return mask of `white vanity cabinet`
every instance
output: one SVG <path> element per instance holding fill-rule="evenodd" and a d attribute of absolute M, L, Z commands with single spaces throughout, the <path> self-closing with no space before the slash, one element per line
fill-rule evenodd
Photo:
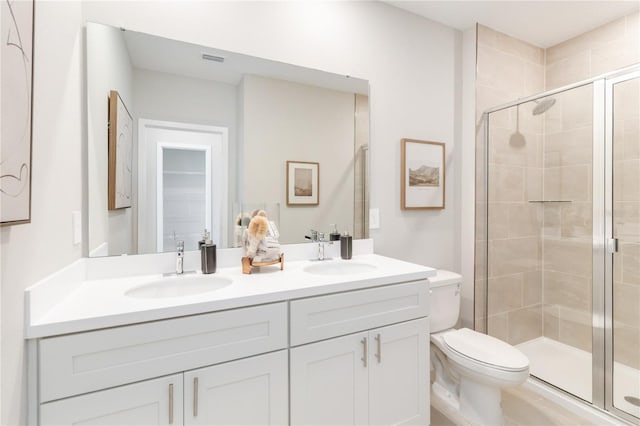
<path fill-rule="evenodd" d="M 378 329 L 370 332 L 368 341 L 369 347 L 369 424 L 378 425 L 424 425 L 429 423 L 430 416 L 429 381 L 429 319 L 423 318 Z"/>
<path fill-rule="evenodd" d="M 290 379 L 291 383 L 291 425 L 319 424 L 326 425 L 423 425 L 429 422 L 428 330 L 428 319 L 420 319 L 369 331 L 336 338 L 291 349 Z"/>
<path fill-rule="evenodd" d="M 102 424 L 118 426 L 135 425 L 229 424 L 229 418 L 255 419 L 262 424 L 287 424 L 288 406 L 287 303 L 276 303 L 140 324 L 45 338 L 36 341 L 39 403 L 37 407 L 40 425 Z M 225 411 L 213 413 L 201 407 L 201 417 L 194 416 L 195 400 L 202 407 L 223 405 Z M 264 407 L 255 415 L 263 417 L 247 417 L 247 407 Z M 195 378 L 203 384 L 202 391 L 194 391 L 193 384 Z M 225 399 L 213 402 L 213 397 Z M 236 399 L 236 403 L 232 405 L 227 402 Z"/>
<path fill-rule="evenodd" d="M 40 408 L 40 425 L 96 425 L 131 426 L 135 425 L 158 426 L 172 425 L 179 426 L 183 424 L 183 381 L 182 374 L 168 376 L 82 395 L 44 404 Z"/>
<path fill-rule="evenodd" d="M 362 342 L 369 333 L 363 332 L 306 345 L 291 349 L 290 353 L 291 409 L 291 425 L 320 425 L 368 425 L 368 371 L 362 362 L 363 352 Z"/>
<path fill-rule="evenodd" d="M 185 403 L 184 424 L 209 426 L 216 425 L 288 425 L 288 350 L 283 350 L 272 353 L 195 370 L 184 373 Z"/>
<path fill-rule="evenodd" d="M 29 425 L 228 425 L 232 424 L 289 425 L 404 425 L 429 423 L 429 363 L 428 282 L 422 278 L 399 282 L 389 280 L 383 284 L 345 289 L 340 285 L 305 297 L 292 295 L 267 303 L 172 318 L 29 339 Z"/>
<path fill-rule="evenodd" d="M 330 337 L 326 340 L 301 345 L 290 349 L 291 425 L 321 424 L 326 425 L 410 425 L 429 424 L 429 335 L 427 285 L 418 282 L 312 298 L 291 302 L 292 341 L 302 342 Z M 369 324 L 396 323 L 391 325 L 366 330 Z"/>
<path fill-rule="evenodd" d="M 115 426 L 168 425 L 192 425 L 223 426 L 232 424 L 283 425 L 288 424 L 288 355 L 286 350 L 257 356 L 151 380 L 55 401 L 41 405 L 41 425 L 63 425 L 94 424 Z"/>

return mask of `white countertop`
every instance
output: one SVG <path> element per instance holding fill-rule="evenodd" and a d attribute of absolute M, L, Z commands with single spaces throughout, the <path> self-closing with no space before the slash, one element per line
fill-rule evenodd
<path fill-rule="evenodd" d="M 215 291 L 186 296 L 152 299 L 132 298 L 124 294 L 128 289 L 163 278 L 161 273 L 114 278 L 96 279 L 85 279 L 91 274 L 65 273 L 49 281 L 45 280 L 25 291 L 26 304 L 25 338 L 37 338 L 156 320 L 300 298 L 325 294 L 425 279 L 436 274 L 435 269 L 374 254 L 362 254 L 347 260 L 336 259 L 328 262 L 358 262 L 377 266 L 374 271 L 342 275 L 314 275 L 303 270 L 305 266 L 319 262 L 309 261 L 286 261 L 282 272 L 277 265 L 262 268 L 249 275 L 241 273 L 240 266 L 220 268 L 210 277 L 224 277 L 232 280 L 231 284 Z M 61 284 L 69 275 L 80 276 L 74 285 Z"/>

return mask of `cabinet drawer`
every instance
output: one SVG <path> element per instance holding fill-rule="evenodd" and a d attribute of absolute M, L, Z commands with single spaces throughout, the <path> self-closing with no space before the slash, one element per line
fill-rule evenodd
<path fill-rule="evenodd" d="M 408 283 L 348 292 L 291 301 L 290 306 L 290 312 L 291 320 L 290 331 L 291 346 L 293 346 L 390 324 L 427 316 L 429 303 L 428 294 L 429 287 L 427 280 Z"/>
<path fill-rule="evenodd" d="M 178 426 L 183 424 L 183 374 L 174 375 L 145 381 L 46 403 L 40 405 L 40 416 L 39 425 L 46 426 L 110 425 L 171 425 Z"/>
<path fill-rule="evenodd" d="M 279 303 L 186 317 L 43 339 L 39 342 L 40 382 L 40 401 L 44 402 L 69 396 L 209 365 L 287 347 L 287 314 L 286 303 Z"/>

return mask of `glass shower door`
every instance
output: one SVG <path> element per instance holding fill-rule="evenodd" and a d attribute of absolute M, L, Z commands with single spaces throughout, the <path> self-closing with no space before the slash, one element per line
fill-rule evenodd
<path fill-rule="evenodd" d="M 531 376 L 635 424 L 640 420 L 640 67 L 636 66 L 585 82 L 528 98 L 489 110 L 484 114 L 485 137 L 478 153 L 476 219 L 476 327 L 517 347 L 529 358 Z"/>
<path fill-rule="evenodd" d="M 612 116 L 610 117 L 613 165 L 612 213 L 612 266 L 610 270 L 612 295 L 611 305 L 612 317 L 610 345 L 612 345 L 612 364 L 608 367 L 612 378 L 608 383 L 613 398 L 612 407 L 640 419 L 640 71 L 613 82 L 610 86 Z"/>
<path fill-rule="evenodd" d="M 519 348 L 530 360 L 531 375 L 589 402 L 593 402 L 592 385 L 593 344 L 592 304 L 593 246 L 593 173 L 594 115 L 593 108 L 594 84 L 585 84 L 570 89 L 494 111 L 488 114 L 487 179 L 487 296 L 487 333 Z"/>

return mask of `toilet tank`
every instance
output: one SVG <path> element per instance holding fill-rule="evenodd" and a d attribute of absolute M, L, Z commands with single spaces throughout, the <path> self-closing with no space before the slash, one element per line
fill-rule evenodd
<path fill-rule="evenodd" d="M 442 270 L 437 270 L 436 276 L 429 278 L 430 288 L 430 332 L 434 333 L 454 327 L 458 321 L 460 308 L 461 292 L 461 275 L 453 272 Z"/>

